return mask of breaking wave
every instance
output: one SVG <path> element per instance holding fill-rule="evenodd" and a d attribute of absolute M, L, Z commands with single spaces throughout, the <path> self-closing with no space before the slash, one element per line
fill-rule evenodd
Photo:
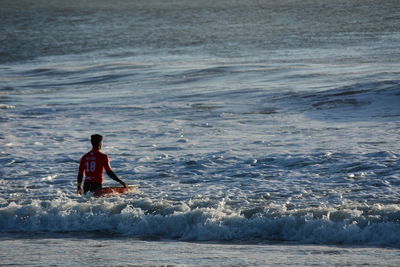
<path fill-rule="evenodd" d="M 292 241 L 304 243 L 360 245 L 400 247 L 400 205 L 378 205 L 359 207 L 343 207 L 337 208 L 320 207 L 291 210 L 283 206 L 267 206 L 251 210 L 233 210 L 221 200 L 212 207 L 206 203 L 182 202 L 173 204 L 165 201 L 154 202 L 149 199 L 132 201 L 128 204 L 119 200 L 123 198 L 116 197 L 105 200 L 91 200 L 82 204 L 71 200 L 40 201 L 35 199 L 30 205 L 20 205 L 13 202 L 0 208 L 0 233 L 4 234 L 17 232 L 26 234 L 55 233 L 66 233 L 74 236 L 84 233 L 97 233 L 145 239 L 172 239 L 188 241 L 260 242 L 277 241 Z"/>

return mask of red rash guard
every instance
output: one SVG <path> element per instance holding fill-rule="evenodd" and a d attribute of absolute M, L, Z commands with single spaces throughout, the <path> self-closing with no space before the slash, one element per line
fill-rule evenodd
<path fill-rule="evenodd" d="M 102 184 L 104 181 L 104 170 L 108 172 L 112 170 L 110 165 L 108 156 L 98 150 L 94 149 L 84 155 L 81 159 L 79 169 L 79 174 L 85 174 L 86 178 L 85 177 L 85 182 L 93 182 Z"/>

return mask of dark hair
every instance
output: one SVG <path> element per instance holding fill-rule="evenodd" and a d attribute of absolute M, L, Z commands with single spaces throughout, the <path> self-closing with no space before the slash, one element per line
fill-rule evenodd
<path fill-rule="evenodd" d="M 100 144 L 103 140 L 103 136 L 102 136 L 98 134 L 95 134 L 91 136 L 91 141 L 92 145 L 94 148 L 98 148 Z"/>

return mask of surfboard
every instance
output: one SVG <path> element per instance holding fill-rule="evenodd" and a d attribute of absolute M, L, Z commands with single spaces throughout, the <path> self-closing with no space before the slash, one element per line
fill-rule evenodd
<path fill-rule="evenodd" d="M 127 187 L 105 187 L 98 190 L 92 195 L 95 197 L 102 197 L 116 195 L 125 194 L 130 193 L 134 191 L 138 188 L 138 185 L 131 185 Z"/>

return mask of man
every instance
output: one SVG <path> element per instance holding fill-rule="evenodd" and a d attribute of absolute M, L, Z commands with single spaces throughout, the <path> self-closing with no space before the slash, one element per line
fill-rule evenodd
<path fill-rule="evenodd" d="M 102 147 L 103 141 L 103 136 L 97 134 L 91 135 L 92 150 L 87 153 L 81 158 L 77 180 L 78 183 L 77 188 L 77 194 L 85 194 L 89 191 L 94 192 L 99 189 L 101 189 L 104 181 L 104 169 L 108 176 L 121 184 L 125 187 L 127 187 L 126 183 L 125 183 L 118 178 L 112 170 L 110 165 L 108 156 L 100 151 Z M 82 182 L 84 173 L 85 175 L 85 181 L 82 189 Z"/>

